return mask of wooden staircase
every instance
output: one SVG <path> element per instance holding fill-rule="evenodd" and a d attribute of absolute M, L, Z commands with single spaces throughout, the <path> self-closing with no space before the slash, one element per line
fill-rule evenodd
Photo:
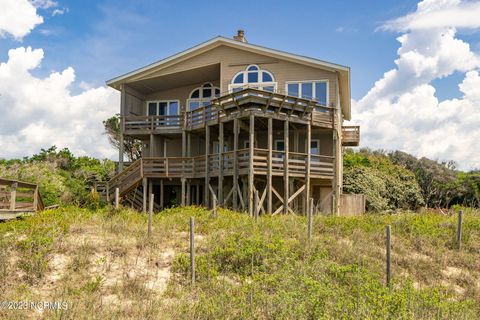
<path fill-rule="evenodd" d="M 139 211 L 142 211 L 143 207 L 143 195 L 144 195 L 142 186 L 140 186 L 135 189 L 127 194 L 124 198 L 123 200 L 123 204 Z M 159 204 L 155 202 L 154 203 L 154 211 L 157 212 L 161 210 L 161 208 Z"/>
<path fill-rule="evenodd" d="M 108 194 L 111 201 L 115 198 L 115 189 L 118 188 L 120 197 L 123 204 L 142 212 L 143 206 L 143 200 L 144 192 L 142 182 L 144 176 L 143 159 L 138 159 L 116 175 L 107 183 L 106 193 Z M 160 211 L 161 207 L 158 203 L 154 202 L 154 211 Z"/>

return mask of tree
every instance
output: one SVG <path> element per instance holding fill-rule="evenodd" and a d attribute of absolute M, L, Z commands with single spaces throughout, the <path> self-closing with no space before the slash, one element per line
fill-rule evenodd
<path fill-rule="evenodd" d="M 108 137 L 109 141 L 111 145 L 118 149 L 120 148 L 120 118 L 119 114 L 117 114 L 109 119 L 102 121 L 105 129 L 105 133 Z M 126 136 L 124 138 L 124 153 L 131 162 L 140 158 L 141 158 L 142 152 L 142 141 Z"/>

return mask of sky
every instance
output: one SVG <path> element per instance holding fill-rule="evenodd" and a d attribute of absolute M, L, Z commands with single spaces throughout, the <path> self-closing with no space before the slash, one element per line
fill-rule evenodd
<path fill-rule="evenodd" d="M 480 168 L 480 21 L 480 2 L 462 0 L 384 1 L 208 1 L 68 0 L 0 0 L 0 119 L 0 159 L 28 156 L 52 145 L 70 148 L 75 154 L 114 159 L 118 156 L 103 134 L 102 121 L 119 111 L 119 93 L 105 86 L 106 80 L 179 52 L 218 35 L 230 37 L 239 29 L 245 29 L 248 42 L 272 48 L 333 62 L 351 67 L 352 123 L 361 125 L 361 146 L 404 151 L 438 160 L 453 160 L 464 170 Z"/>

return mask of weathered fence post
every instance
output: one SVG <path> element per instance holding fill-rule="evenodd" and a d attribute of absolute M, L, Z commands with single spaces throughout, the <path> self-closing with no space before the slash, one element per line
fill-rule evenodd
<path fill-rule="evenodd" d="M 119 188 L 116 188 L 115 191 L 115 209 L 119 209 Z"/>
<path fill-rule="evenodd" d="M 253 207 L 254 211 L 254 218 L 256 223 L 258 220 L 259 213 L 258 210 L 258 204 L 259 200 L 258 195 L 258 190 L 255 190 L 254 195 Z"/>
<path fill-rule="evenodd" d="M 16 207 L 16 190 L 18 185 L 17 182 L 13 182 L 11 186 L 10 199 L 10 211 L 14 211 Z"/>
<path fill-rule="evenodd" d="M 216 219 L 217 215 L 217 200 L 215 196 L 214 196 L 212 200 L 213 200 L 213 210 L 212 208 L 213 217 L 215 217 Z"/>
<path fill-rule="evenodd" d="M 391 284 L 391 226 L 387 224 L 386 229 L 386 286 L 390 288 Z"/>
<path fill-rule="evenodd" d="M 194 234 L 194 217 L 190 217 L 190 265 L 191 277 L 192 285 L 196 284 L 195 283 L 195 253 Z"/>
<path fill-rule="evenodd" d="M 307 225 L 308 238 L 309 240 L 310 241 L 312 237 L 313 221 L 314 203 L 314 199 L 312 198 L 309 199 L 310 202 L 309 209 L 307 213 L 308 218 Z"/>
<path fill-rule="evenodd" d="M 148 238 L 150 238 L 152 233 L 152 224 L 153 214 L 154 200 L 154 196 L 153 192 L 150 196 L 149 203 L 149 207 L 148 224 Z"/>
<path fill-rule="evenodd" d="M 462 236 L 462 232 L 463 214 L 463 210 L 460 210 L 458 213 L 457 233 L 456 237 L 457 243 L 457 247 L 459 251 L 461 248 Z"/>

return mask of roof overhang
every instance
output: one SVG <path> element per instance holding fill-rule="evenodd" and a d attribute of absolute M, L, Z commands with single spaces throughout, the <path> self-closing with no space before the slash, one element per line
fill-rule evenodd
<path fill-rule="evenodd" d="M 345 66 L 317 59 L 268 48 L 262 46 L 246 43 L 223 37 L 218 36 L 191 48 L 148 65 L 125 74 L 106 81 L 106 85 L 119 90 L 122 84 L 137 81 L 141 75 L 153 69 L 159 70 L 180 62 L 222 45 L 233 47 L 256 53 L 270 56 L 289 61 L 302 64 L 316 68 L 326 69 L 338 73 L 339 85 L 339 92 L 342 110 L 345 119 L 350 121 L 351 113 L 350 84 L 350 68 Z"/>

